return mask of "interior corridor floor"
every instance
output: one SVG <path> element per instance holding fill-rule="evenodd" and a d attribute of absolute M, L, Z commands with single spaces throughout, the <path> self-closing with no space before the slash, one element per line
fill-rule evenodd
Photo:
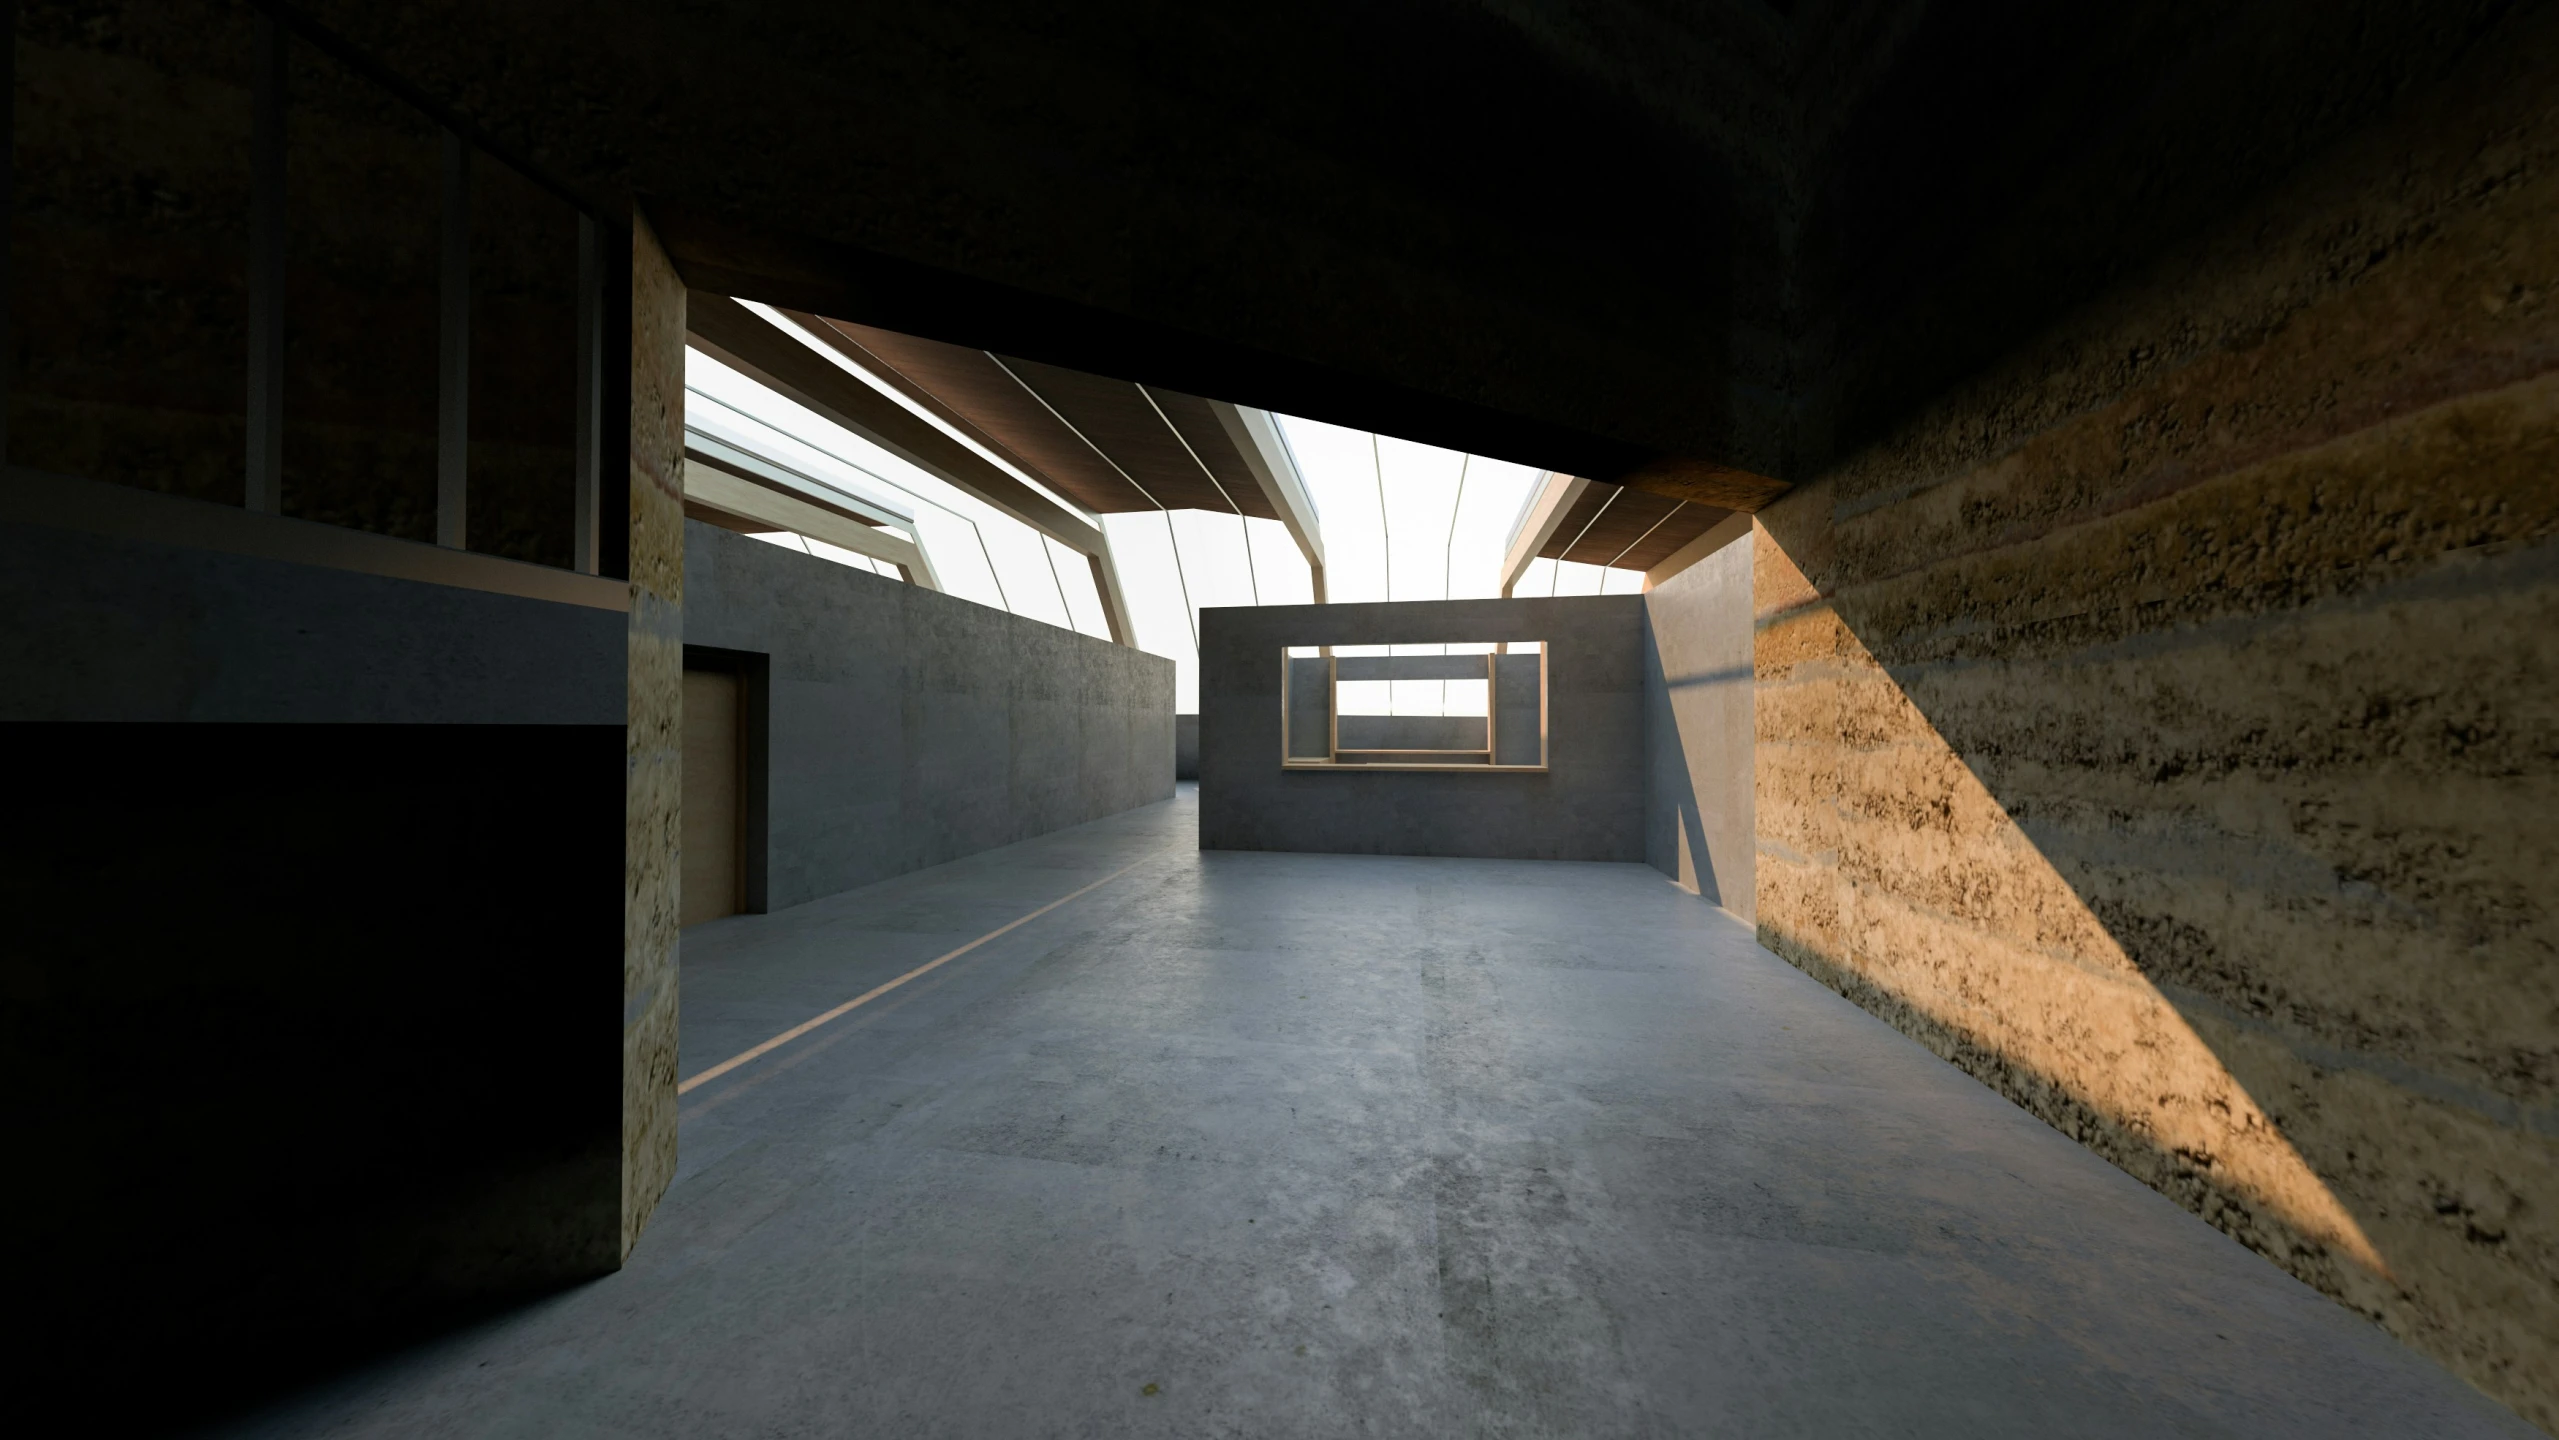
<path fill-rule="evenodd" d="M 769 916 L 730 917 L 684 935 L 682 1075 L 691 1076 L 1126 866 L 1125 873 L 683 1096 L 680 1171 L 625 1271 L 383 1361 L 239 1422 L 236 1433 L 518 1436 L 2528 1436 L 2539 1433 L 1755 945 L 1751 930 L 1641 866 L 1196 851 L 1191 786 L 1173 801 Z"/>

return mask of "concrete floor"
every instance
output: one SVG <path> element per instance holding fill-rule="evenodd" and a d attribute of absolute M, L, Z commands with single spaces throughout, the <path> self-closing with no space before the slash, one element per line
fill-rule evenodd
<path fill-rule="evenodd" d="M 1755 946 L 1750 931 L 1640 866 L 1197 852 L 1189 785 L 1177 800 L 780 913 L 699 926 L 684 937 L 684 1074 L 689 1075 L 1129 863 L 1133 871 L 685 1098 L 681 1170 L 626 1271 L 303 1394 L 235 1427 L 238 1434 L 1117 1436 L 2531 1436 L 2537 1432 Z"/>

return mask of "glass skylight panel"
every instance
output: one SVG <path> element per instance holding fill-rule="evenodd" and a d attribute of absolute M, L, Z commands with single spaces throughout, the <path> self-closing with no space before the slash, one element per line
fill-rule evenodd
<path fill-rule="evenodd" d="M 1297 460 L 1308 493 L 1321 514 L 1327 571 L 1328 600 L 1334 604 L 1385 600 L 1385 525 L 1371 436 L 1366 432 L 1278 415 L 1275 420 Z"/>
<path fill-rule="evenodd" d="M 1383 484 L 1383 556 L 1389 568 L 1389 596 L 1396 601 L 1440 600 L 1448 595 L 1450 525 L 1456 509 L 1462 474 L 1472 468 L 1464 455 L 1387 437 L 1374 439 L 1373 467 Z"/>
<path fill-rule="evenodd" d="M 1495 597 L 1511 525 L 1539 481 L 1541 472 L 1525 467 L 1283 415 L 1277 422 L 1322 519 L 1329 599 L 1338 603 L 1389 599 L 1387 566 L 1393 567 L 1391 598 L 1397 601 Z"/>
<path fill-rule="evenodd" d="M 1284 524 L 1275 520 L 1252 518 L 1244 522 L 1250 541 L 1254 572 L 1258 580 L 1263 605 L 1313 604 L 1312 571 Z"/>
<path fill-rule="evenodd" d="M 1042 540 L 1062 589 L 1076 631 L 1108 641 L 1111 634 L 1107 615 L 1087 557 L 1043 535 Z"/>
<path fill-rule="evenodd" d="M 1197 655 L 1192 613 L 1187 601 L 1187 576 L 1176 562 L 1176 551 L 1162 512 L 1108 514 L 1102 518 L 1128 607 L 1137 647 L 1176 661 L 1176 711 L 1180 713 L 1197 713 Z"/>
<path fill-rule="evenodd" d="M 1063 594 L 1062 577 L 1051 564 L 1042 535 L 1017 523 L 1006 525 L 980 525 L 982 536 L 1009 608 L 1017 614 L 1069 629 L 1074 628 L 1070 610 Z"/>
<path fill-rule="evenodd" d="M 868 557 L 821 540 L 801 536 L 803 549 L 813 557 L 876 574 L 882 573 L 881 568 Z"/>
<path fill-rule="evenodd" d="M 743 446 L 826 482 L 911 500 L 918 535 L 943 590 L 967 600 L 1078 630 L 1063 567 L 1051 568 L 1045 536 L 704 354 L 687 350 L 688 422 L 717 427 Z M 1095 596 L 1091 609 L 1099 634 L 1108 634 Z M 1091 590 L 1090 569 L 1077 557 L 1084 590 Z"/>
<path fill-rule="evenodd" d="M 1468 464 L 1463 493 L 1451 528 L 1448 598 L 1493 598 L 1499 595 L 1500 566 L 1507 553 L 1512 522 L 1542 482 L 1540 470 L 1474 456 Z"/>
<path fill-rule="evenodd" d="M 926 551 L 932 559 L 936 578 L 944 592 L 1007 612 L 1011 609 L 982 540 L 981 528 L 963 517 L 935 508 L 919 509 L 918 524 Z"/>
<path fill-rule="evenodd" d="M 1588 596 L 1606 593 L 1640 593 L 1642 584 L 1642 573 L 1630 570 L 1614 570 L 1587 563 L 1540 558 L 1531 562 L 1525 569 L 1513 594 L 1522 598 Z"/>
<path fill-rule="evenodd" d="M 1234 514 L 1194 509 L 1165 511 L 1179 546 L 1192 609 L 1249 606 L 1259 603 L 1258 569 L 1248 551 L 1244 523 Z"/>
<path fill-rule="evenodd" d="M 1020 524 L 934 476 L 697 351 L 687 349 L 687 388 L 712 404 L 699 415 L 698 422 L 742 426 L 754 444 L 778 461 L 832 483 L 842 482 L 864 488 L 886 487 L 892 499 L 902 495 L 977 521 Z M 696 422 L 695 407 L 688 399 L 688 423 Z"/>
<path fill-rule="evenodd" d="M 896 567 L 846 549 L 788 531 L 750 533 L 749 538 L 799 552 L 902 582 L 904 578 Z"/>
<path fill-rule="evenodd" d="M 1492 598 L 1513 525 L 1541 484 L 1540 471 L 1320 422 L 1273 416 L 1321 523 L 1328 600 L 1337 603 Z M 688 352 L 689 415 L 745 447 L 817 479 L 909 508 L 942 587 L 958 596 L 1096 636 L 1109 635 L 1109 621 L 1085 557 L 698 352 Z M 1212 510 L 1101 515 L 1138 647 L 1175 661 L 1177 710 L 1196 711 L 1198 610 L 1207 607 L 1312 603 L 1312 572 L 1283 523 Z M 1345 714 L 1481 716 L 1488 702 L 1481 680 L 1346 681 Z M 1638 573 L 1541 559 L 1531 563 L 1514 593 L 1523 596 L 1635 593 L 1642 588 Z M 912 411 L 922 410 L 848 360 L 786 325 L 786 333 Z M 1491 646 L 1421 646 L 1429 654 L 1485 653 Z M 1337 647 L 1336 654 L 1386 653 L 1388 647 Z"/>

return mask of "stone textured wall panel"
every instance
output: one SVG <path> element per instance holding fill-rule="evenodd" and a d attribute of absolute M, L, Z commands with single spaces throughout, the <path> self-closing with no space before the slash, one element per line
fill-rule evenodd
<path fill-rule="evenodd" d="M 682 503 L 685 289 L 643 218 L 634 216 L 631 263 L 631 396 L 628 488 L 630 615 L 623 1047 L 623 1253 L 626 1257 L 675 1171 L 682 683 L 683 531 Z"/>
<path fill-rule="evenodd" d="M 2129 1171 L 2549 1428 L 2559 1417 L 2559 960 L 2549 878 L 2559 854 L 2559 304 L 2559 47 L 2484 46 L 2470 73 L 2341 146 L 2215 233 L 2202 236 L 1762 512 L 1755 572 L 1757 911 L 1765 942 Z"/>

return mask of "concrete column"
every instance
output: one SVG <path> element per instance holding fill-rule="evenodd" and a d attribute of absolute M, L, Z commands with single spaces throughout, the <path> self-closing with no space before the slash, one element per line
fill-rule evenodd
<path fill-rule="evenodd" d="M 634 215 L 631 262 L 631 391 L 628 482 L 630 614 L 628 644 L 621 1252 L 626 1259 L 675 1168 L 682 644 L 685 289 L 648 223 Z"/>

